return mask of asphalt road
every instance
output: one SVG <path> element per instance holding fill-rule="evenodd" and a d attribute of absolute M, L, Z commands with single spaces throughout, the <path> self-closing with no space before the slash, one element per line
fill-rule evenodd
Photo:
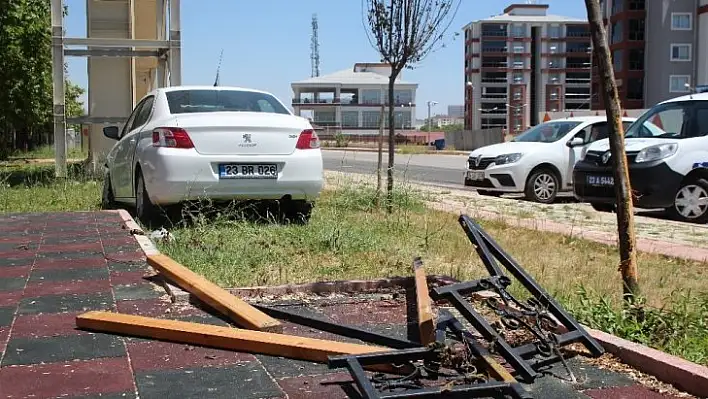
<path fill-rule="evenodd" d="M 406 180 L 420 182 L 433 185 L 462 187 L 464 173 L 467 156 L 461 155 L 429 155 L 425 154 L 417 155 L 396 154 L 394 163 L 397 176 L 403 176 Z M 328 170 L 350 173 L 375 174 L 378 154 L 374 152 L 337 151 L 323 150 L 324 168 Z M 388 154 L 384 152 L 384 165 L 387 165 Z"/>

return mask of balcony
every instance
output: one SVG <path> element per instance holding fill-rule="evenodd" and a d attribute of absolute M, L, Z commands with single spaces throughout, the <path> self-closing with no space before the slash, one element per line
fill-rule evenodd
<path fill-rule="evenodd" d="M 589 63 L 567 63 L 566 69 L 581 69 L 590 70 L 591 68 L 591 64 Z"/>
<path fill-rule="evenodd" d="M 587 38 L 591 37 L 591 36 L 590 32 L 570 32 L 570 31 L 566 33 L 566 37 L 571 38 Z"/>
<path fill-rule="evenodd" d="M 571 85 L 588 85 L 592 82 L 590 78 L 570 78 L 566 77 L 566 84 Z"/>
<path fill-rule="evenodd" d="M 308 98 L 301 99 L 293 98 L 292 100 L 292 104 L 297 105 L 303 104 L 312 105 L 328 105 L 337 104 L 341 103 L 339 98 L 319 99 L 316 101 L 312 99 Z"/>
<path fill-rule="evenodd" d="M 506 47 L 484 47 L 480 50 L 483 54 L 490 53 L 508 53 L 508 48 Z"/>
<path fill-rule="evenodd" d="M 504 84 L 506 84 L 508 83 L 508 79 L 506 78 L 486 78 L 482 77 L 481 82 L 484 83 Z"/>
<path fill-rule="evenodd" d="M 508 67 L 508 63 L 506 62 L 483 62 L 482 64 L 482 68 L 506 68 Z"/>
<path fill-rule="evenodd" d="M 499 101 L 506 101 L 508 98 L 508 94 L 504 93 L 482 93 L 481 98 L 482 100 Z"/>
<path fill-rule="evenodd" d="M 508 31 L 504 30 L 486 30 L 488 31 L 483 30 L 481 33 L 482 38 L 483 37 L 508 37 Z"/>

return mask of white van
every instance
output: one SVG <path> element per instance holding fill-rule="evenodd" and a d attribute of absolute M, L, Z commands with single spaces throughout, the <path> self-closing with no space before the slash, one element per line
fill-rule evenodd
<path fill-rule="evenodd" d="M 630 126 L 626 133 L 625 145 L 629 167 L 631 185 L 635 206 L 639 208 L 652 209 L 662 208 L 678 220 L 699 223 L 708 223 L 708 93 L 699 93 L 676 98 L 655 105 Z M 574 196 L 582 201 L 591 203 L 594 208 L 601 211 L 613 211 L 616 201 L 609 140 L 605 139 L 591 144 L 582 160 L 574 166 Z"/>

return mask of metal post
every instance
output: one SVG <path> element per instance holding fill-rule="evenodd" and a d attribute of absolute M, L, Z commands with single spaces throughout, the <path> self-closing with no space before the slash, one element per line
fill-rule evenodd
<path fill-rule="evenodd" d="M 53 91 L 53 126 L 55 153 L 55 173 L 56 177 L 61 178 L 67 177 L 67 164 L 65 105 L 64 52 L 63 33 L 63 7 L 62 0 L 52 0 L 51 5 L 52 37 L 52 69 Z"/>
<path fill-rule="evenodd" d="M 181 73 L 181 39 L 180 16 L 180 0 L 169 0 L 169 41 L 170 45 L 169 52 L 169 60 L 170 86 L 178 86 L 182 84 Z"/>
<path fill-rule="evenodd" d="M 429 101 L 427 102 L 428 112 L 428 124 L 427 135 L 426 146 L 429 146 L 430 140 L 430 132 L 432 127 L 431 118 L 431 102 Z"/>

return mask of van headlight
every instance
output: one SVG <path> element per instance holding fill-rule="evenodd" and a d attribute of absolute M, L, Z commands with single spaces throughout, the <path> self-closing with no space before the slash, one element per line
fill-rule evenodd
<path fill-rule="evenodd" d="M 676 143 L 666 143 L 664 144 L 654 145 L 643 149 L 636 155 L 635 162 L 638 163 L 647 162 L 659 160 L 669 157 L 673 155 L 677 152 L 678 146 Z"/>
<path fill-rule="evenodd" d="M 494 161 L 495 165 L 499 165 L 515 163 L 515 162 L 519 161 L 523 154 L 521 153 L 511 153 L 509 154 L 505 154 L 497 156 Z"/>

